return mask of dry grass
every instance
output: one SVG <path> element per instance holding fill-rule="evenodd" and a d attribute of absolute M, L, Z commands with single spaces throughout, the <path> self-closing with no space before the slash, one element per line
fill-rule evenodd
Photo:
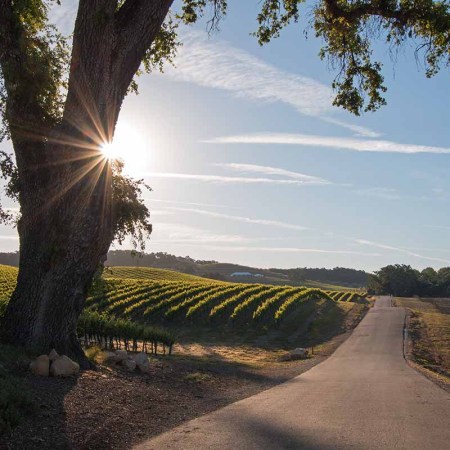
<path fill-rule="evenodd" d="M 421 365 L 438 373 L 450 376 L 450 299 L 436 298 L 396 298 L 395 301 L 397 306 L 405 307 L 411 310 L 410 330 L 413 342 L 413 355 L 416 361 Z"/>

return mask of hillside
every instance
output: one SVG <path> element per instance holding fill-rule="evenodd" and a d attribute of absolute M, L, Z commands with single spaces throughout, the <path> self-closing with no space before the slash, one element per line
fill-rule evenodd
<path fill-rule="evenodd" d="M 368 273 L 361 270 L 337 267 L 333 269 L 317 268 L 304 268 L 282 269 L 275 268 L 265 269 L 231 263 L 223 263 L 215 261 L 196 260 L 189 257 L 181 257 L 162 252 L 143 254 L 136 254 L 132 252 L 123 250 L 113 250 L 108 253 L 107 265 L 114 266 L 149 267 L 168 269 L 190 274 L 226 281 L 236 281 L 248 283 L 260 283 L 280 285 L 288 284 L 294 286 L 307 285 L 316 287 L 322 285 L 342 286 L 346 288 L 363 288 L 367 285 Z M 251 275 L 236 278 L 231 276 L 235 272 L 249 273 Z M 255 277 L 256 273 L 263 277 Z"/>
<path fill-rule="evenodd" d="M 307 285 L 313 287 L 322 287 L 328 289 L 327 285 L 348 288 L 366 288 L 369 274 L 361 270 L 336 267 L 332 269 L 319 268 L 265 269 L 230 263 L 222 263 L 215 261 L 196 260 L 192 258 L 177 256 L 162 252 L 142 254 L 127 250 L 113 250 L 108 253 L 106 265 L 112 267 L 121 267 L 158 268 L 225 281 L 236 281 L 248 283 L 259 283 L 279 285 L 288 284 L 294 286 Z M 19 254 L 15 253 L 0 253 L 0 264 L 18 266 Z M 237 278 L 230 276 L 236 272 L 246 272 L 251 275 Z M 255 278 L 256 274 L 261 275 Z"/>
<path fill-rule="evenodd" d="M 96 335 L 106 317 L 114 321 L 107 326 L 112 330 L 126 328 L 131 330 L 133 323 L 155 326 L 163 326 L 176 331 L 181 325 L 189 327 L 246 327 L 253 330 L 258 334 L 265 333 L 267 329 L 288 330 L 294 331 L 300 329 L 303 322 L 309 330 L 316 321 L 331 314 L 343 316 L 353 307 L 344 305 L 360 302 L 365 293 L 360 292 L 336 290 L 323 290 L 318 287 L 237 283 L 223 282 L 163 269 L 120 267 L 113 267 L 105 270 L 102 280 L 96 282 L 87 301 L 80 325 L 82 334 L 89 335 L 89 329 L 95 330 Z M 18 269 L 8 266 L 0 266 L 0 314 L 15 286 Z M 170 346 L 173 338 L 161 331 L 156 334 L 155 330 L 140 331 L 136 329 L 134 332 L 157 335 L 157 340 Z M 128 325 L 113 322 L 119 319 L 127 321 Z"/>
<path fill-rule="evenodd" d="M 213 282 L 217 280 L 207 280 L 199 276 L 192 275 L 167 269 L 150 268 L 146 267 L 112 266 L 114 267 L 108 267 L 104 270 L 103 277 L 106 279 L 111 278 L 134 279 L 154 281 L 162 280 L 167 281 L 174 281 L 199 282 L 204 281 Z"/>

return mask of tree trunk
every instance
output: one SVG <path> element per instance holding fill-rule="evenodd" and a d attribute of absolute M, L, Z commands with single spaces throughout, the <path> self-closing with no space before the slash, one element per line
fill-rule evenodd
<path fill-rule="evenodd" d="M 118 9 L 117 0 L 80 0 L 74 32 L 67 96 L 62 117 L 45 122 L 40 98 L 45 95 L 34 84 L 33 62 L 24 48 L 26 32 L 13 2 L 0 0 L 0 65 L 7 93 L 6 112 L 17 162 L 21 216 L 18 226 L 20 241 L 20 257 L 18 283 L 7 308 L 0 332 L 2 340 L 47 353 L 53 348 L 86 363 L 76 333 L 77 320 L 82 310 L 87 291 L 99 266 L 105 259 L 114 235 L 111 213 L 111 167 L 100 151 L 100 145 L 112 139 L 122 103 L 132 79 L 160 29 L 173 0 L 125 0 Z"/>
<path fill-rule="evenodd" d="M 82 361 L 84 356 L 77 339 L 76 328 L 78 318 L 82 310 L 87 291 L 99 264 L 104 261 L 113 237 L 111 218 L 111 186 L 110 165 L 98 150 L 79 150 L 77 161 L 65 162 L 69 153 L 73 155 L 73 150 L 61 144 L 51 145 L 51 151 L 59 154 L 58 163 L 53 162 L 51 168 L 42 163 L 23 180 L 21 187 L 21 217 L 18 227 L 20 239 L 20 261 L 17 287 L 7 308 L 2 329 L 3 340 L 45 353 L 54 348 L 60 353 L 68 355 Z"/>

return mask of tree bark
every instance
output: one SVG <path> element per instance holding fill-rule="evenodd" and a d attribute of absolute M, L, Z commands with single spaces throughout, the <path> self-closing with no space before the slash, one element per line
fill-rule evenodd
<path fill-rule="evenodd" d="M 84 152 L 78 161 L 69 163 L 62 161 L 59 167 L 39 167 L 22 182 L 21 218 L 18 225 L 20 240 L 20 257 L 18 283 L 7 308 L 2 329 L 3 339 L 11 343 L 25 346 L 39 352 L 48 353 L 53 347 L 59 352 L 79 359 L 84 359 L 76 335 L 77 320 L 82 310 L 87 291 L 99 264 L 104 261 L 113 236 L 111 217 L 111 180 L 109 163 L 96 151 Z M 67 147 L 56 144 L 51 149 L 62 154 L 67 154 Z M 51 183 L 45 182 L 44 177 L 51 177 Z"/>
<path fill-rule="evenodd" d="M 39 119 L 42 115 L 34 98 L 24 99 L 24 90 L 20 91 L 21 96 L 16 95 L 17 74 L 26 67 L 26 53 L 21 53 L 19 21 L 14 16 L 13 2 L 0 0 L 3 6 L 0 39 L 8 44 L 8 51 L 0 52 L 0 63 L 3 71 L 7 93 L 7 114 L 19 173 L 21 216 L 18 226 L 20 241 L 20 260 L 17 286 L 8 305 L 0 332 L 3 341 L 21 345 L 39 352 L 49 352 L 53 347 L 59 352 L 73 357 L 85 365 L 87 361 L 77 339 L 76 328 L 88 289 L 99 266 L 105 259 L 114 235 L 111 213 L 111 167 L 101 153 L 100 145 L 112 139 L 122 103 L 132 79 L 161 26 L 173 0 L 128 0 L 117 11 L 117 0 L 80 0 L 74 34 L 68 93 L 61 123 L 48 130 L 39 126 Z"/>

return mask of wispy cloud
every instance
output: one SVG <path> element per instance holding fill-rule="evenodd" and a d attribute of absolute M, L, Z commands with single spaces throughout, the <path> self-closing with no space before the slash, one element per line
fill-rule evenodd
<path fill-rule="evenodd" d="M 330 184 L 330 181 L 317 177 L 301 173 L 273 167 L 250 164 L 230 163 L 225 163 L 221 164 L 213 164 L 216 166 L 225 168 L 244 173 L 260 173 L 258 174 L 281 176 L 283 177 L 297 180 L 303 184 Z"/>
<path fill-rule="evenodd" d="M 299 134 L 267 133 L 261 134 L 250 134 L 220 137 L 207 140 L 204 142 L 219 144 L 274 144 L 323 147 L 350 150 L 364 152 L 384 152 L 414 154 L 415 153 L 425 153 L 450 154 L 450 148 L 398 143 L 384 140 L 373 140 L 337 137 L 329 137 L 313 135 Z"/>
<path fill-rule="evenodd" d="M 425 227 L 430 228 L 441 229 L 450 230 L 450 226 L 440 225 L 425 225 Z"/>
<path fill-rule="evenodd" d="M 289 223 L 278 221 L 262 219 L 256 219 L 242 216 L 238 216 L 214 212 L 200 209 L 192 208 L 185 208 L 171 207 L 168 209 L 179 211 L 191 213 L 204 215 L 217 218 L 229 220 L 236 221 L 249 224 L 254 224 L 270 226 L 281 228 L 294 230 L 298 230 L 302 231 L 307 229 L 306 227 Z"/>
<path fill-rule="evenodd" d="M 370 129 L 327 116 L 333 112 L 332 101 L 332 91 L 328 86 L 307 77 L 283 71 L 261 60 L 246 52 L 236 48 L 225 42 L 209 39 L 205 33 L 191 31 L 183 33 L 183 46 L 179 51 L 175 62 L 176 68 L 167 68 L 165 73 L 175 80 L 189 82 L 202 86 L 229 91 L 240 97 L 267 102 L 281 102 L 289 105 L 296 109 L 299 113 L 310 116 L 314 116 L 367 137 L 375 137 L 379 135 Z"/>
<path fill-rule="evenodd" d="M 226 234 L 214 233 L 208 230 L 196 227 L 173 223 L 165 223 L 162 222 L 155 224 L 154 229 L 152 243 L 156 244 L 161 243 L 173 243 L 193 244 L 197 245 L 207 243 L 215 243 L 219 242 L 226 243 L 243 243 L 248 241 L 244 236 L 232 234 Z"/>
<path fill-rule="evenodd" d="M 163 210 L 165 209 L 159 210 L 151 209 L 151 216 L 152 218 L 156 216 L 158 217 L 163 216 L 173 215 L 174 213 L 173 211 Z"/>
<path fill-rule="evenodd" d="M 145 198 L 150 202 L 164 203 L 171 204 L 175 204 L 187 206 L 198 206 L 205 207 L 224 208 L 236 208 L 238 207 L 219 204 L 203 203 L 197 202 L 179 201 L 167 200 L 159 199 Z"/>
<path fill-rule="evenodd" d="M 355 242 L 359 244 L 381 249 L 393 251 L 405 254 L 406 255 L 430 261 L 443 263 L 450 264 L 450 260 L 436 257 L 432 257 L 419 254 L 411 251 L 407 249 L 384 244 L 362 239 L 356 239 Z"/>
<path fill-rule="evenodd" d="M 374 187 L 372 188 L 360 189 L 355 192 L 360 195 L 378 198 L 385 200 L 400 200 L 402 197 L 397 193 L 396 189 L 381 187 Z"/>
<path fill-rule="evenodd" d="M 320 182 L 316 181 L 307 181 L 299 179 L 279 179 L 260 177 L 234 177 L 218 175 L 195 174 L 160 172 L 155 172 L 153 173 L 146 173 L 141 176 L 148 178 L 162 178 L 175 179 L 188 180 L 211 183 L 222 184 L 264 184 L 287 185 L 295 185 L 299 186 L 306 185 L 330 184 L 323 181 Z"/>
<path fill-rule="evenodd" d="M 321 120 L 350 130 L 354 132 L 358 136 L 372 138 L 376 138 L 381 136 L 381 133 L 376 132 L 365 127 L 348 123 L 344 121 L 331 117 L 321 117 Z"/>
<path fill-rule="evenodd" d="M 348 250 L 333 250 L 314 248 L 283 247 L 265 247 L 243 246 L 217 246 L 207 245 L 207 248 L 213 250 L 230 251 L 245 252 L 249 252 L 256 251 L 254 252 L 281 253 L 304 253 L 327 254 L 357 255 L 362 256 L 368 256 L 372 257 L 381 256 L 377 253 L 371 253 Z"/>
<path fill-rule="evenodd" d="M 235 244 L 246 244 L 259 242 L 280 241 L 291 239 L 287 236 L 279 237 L 281 236 L 269 237 L 265 236 L 261 237 L 251 237 L 238 234 L 229 234 L 217 233 L 203 228 L 170 222 L 157 222 L 154 226 L 151 242 L 154 244 L 181 244 L 201 246 L 207 244 L 216 243 Z"/>

